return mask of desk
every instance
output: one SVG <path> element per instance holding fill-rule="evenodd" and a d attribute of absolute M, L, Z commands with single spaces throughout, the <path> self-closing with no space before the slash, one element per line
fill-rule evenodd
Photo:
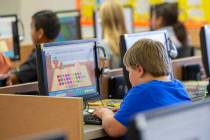
<path fill-rule="evenodd" d="M 19 84 L 10 86 L 2 87 L 0 89 L 0 93 L 7 94 L 23 93 L 26 92 L 36 91 L 40 90 L 38 88 L 38 82 L 30 82 L 32 83 Z"/>
<path fill-rule="evenodd" d="M 108 137 L 108 136 L 104 130 L 103 129 L 101 125 L 84 125 L 84 139 L 87 140 L 92 139 L 96 139 L 100 138 L 99 139 L 103 138 L 103 140 L 105 139 L 109 139 L 109 140 L 113 138 Z M 106 99 L 105 100 L 92 102 L 92 103 L 90 102 L 89 104 L 90 108 L 94 107 L 94 103 L 99 104 L 96 106 L 101 106 L 106 105 L 104 106 L 109 106 L 109 104 L 118 105 L 116 106 L 114 107 L 120 107 L 118 106 L 122 101 L 123 100 L 116 100 L 118 99 L 114 100 Z"/>
<path fill-rule="evenodd" d="M 107 135 L 103 129 L 101 125 L 84 125 L 84 140 L 95 139 L 100 138 L 108 136 Z"/>

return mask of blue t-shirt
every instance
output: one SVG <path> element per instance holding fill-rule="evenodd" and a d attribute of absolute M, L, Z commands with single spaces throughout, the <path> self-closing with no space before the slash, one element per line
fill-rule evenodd
<path fill-rule="evenodd" d="M 186 90 L 180 81 L 176 80 L 170 81 L 169 82 L 153 80 L 149 82 L 138 85 L 132 88 L 124 99 L 120 107 L 119 111 L 117 111 L 114 117 L 117 120 L 126 127 L 128 126 L 128 123 L 131 118 L 136 114 L 140 112 L 145 111 L 156 108 L 165 106 L 179 103 L 184 102 L 189 102 L 190 100 Z"/>

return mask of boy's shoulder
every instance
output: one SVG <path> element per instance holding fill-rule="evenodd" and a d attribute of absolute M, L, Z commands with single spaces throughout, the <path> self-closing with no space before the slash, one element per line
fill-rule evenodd
<path fill-rule="evenodd" d="M 181 81 L 175 79 L 167 82 L 163 81 L 153 80 L 149 82 L 140 84 L 133 87 L 130 91 L 130 93 L 143 93 L 141 94 L 146 93 L 145 91 L 147 91 L 147 94 L 149 90 L 150 91 L 154 92 L 154 90 L 162 88 L 172 87 L 175 88 L 184 88 L 184 87 Z"/>
<path fill-rule="evenodd" d="M 155 86 L 151 84 L 147 82 L 148 83 L 143 83 L 135 86 L 130 89 L 128 95 L 130 96 L 134 96 L 132 97 L 140 95 L 141 94 L 142 95 L 146 93 L 145 91 L 151 90 L 152 86 L 154 87 Z"/>
<path fill-rule="evenodd" d="M 152 102 L 157 102 L 161 104 L 163 103 L 161 102 L 165 102 L 166 99 L 171 101 L 174 102 L 174 98 L 176 98 L 178 100 L 189 100 L 188 94 L 183 85 L 179 80 L 173 80 L 168 82 L 158 81 L 152 81 L 142 84 L 136 86 L 132 88 L 129 92 L 126 97 L 126 99 L 131 101 L 133 102 L 137 100 L 139 101 L 141 99 L 145 102 L 149 101 Z M 173 98 L 170 97 L 174 96 L 173 97 Z"/>
<path fill-rule="evenodd" d="M 173 86 L 183 86 L 182 82 L 176 79 L 172 79 L 174 80 L 167 81 L 153 80 L 150 81 L 142 84 L 137 85 L 133 88 L 143 88 L 141 87 L 145 88 L 144 87 L 156 86 L 160 85 Z"/>

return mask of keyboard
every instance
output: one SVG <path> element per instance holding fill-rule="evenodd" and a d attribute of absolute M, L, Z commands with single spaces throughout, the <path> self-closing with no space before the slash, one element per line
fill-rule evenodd
<path fill-rule="evenodd" d="M 102 120 L 101 119 L 97 117 L 92 115 L 93 114 L 86 111 L 83 111 L 84 119 L 85 124 L 89 124 L 100 125 L 102 124 Z"/>
<path fill-rule="evenodd" d="M 206 90 L 208 83 L 208 81 L 186 81 L 188 82 L 184 82 L 185 87 L 187 90 L 189 94 L 189 98 L 190 97 L 192 101 L 196 101 L 204 99 L 206 95 Z"/>

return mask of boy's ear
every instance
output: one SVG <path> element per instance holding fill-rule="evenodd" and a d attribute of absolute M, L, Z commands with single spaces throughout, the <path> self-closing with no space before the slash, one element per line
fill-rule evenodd
<path fill-rule="evenodd" d="M 44 30 L 41 28 L 37 31 L 38 35 L 38 39 L 41 40 L 44 36 Z"/>
<path fill-rule="evenodd" d="M 142 66 L 140 65 L 138 65 L 137 64 L 136 69 L 138 73 L 138 77 L 141 78 L 144 74 L 144 70 Z"/>

